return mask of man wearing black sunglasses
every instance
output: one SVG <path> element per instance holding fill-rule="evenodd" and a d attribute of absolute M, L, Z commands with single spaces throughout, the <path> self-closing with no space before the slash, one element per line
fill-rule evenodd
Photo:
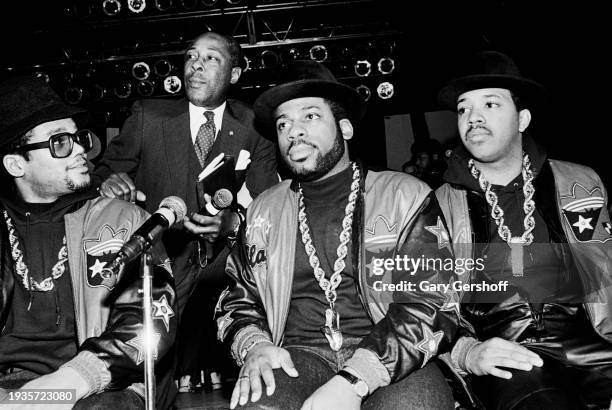
<path fill-rule="evenodd" d="M 143 380 L 142 303 L 139 280 L 119 282 L 119 272 L 112 271 L 107 267 L 123 244 L 149 216 L 145 211 L 127 202 L 100 197 L 90 187 L 91 181 L 86 153 L 93 147 L 93 133 L 87 129 L 78 130 L 77 125 L 85 114 L 82 110 L 64 104 L 48 85 L 33 76 L 23 76 L 0 83 L 0 176 L 2 189 L 0 193 L 0 329 L 0 403 L 19 404 L 9 389 L 32 389 L 45 394 L 56 388 L 75 408 L 144 407 L 143 399 L 135 392 L 143 389 L 136 382 Z M 155 282 L 153 292 L 155 334 L 159 336 L 157 351 L 158 365 L 174 341 L 176 329 L 174 285 L 164 250 L 159 246 L 154 248 Z M 137 276 L 138 263 L 129 265 L 121 275 Z M 158 391 L 158 408 L 166 408 L 162 399 L 167 390 L 159 386 Z"/>

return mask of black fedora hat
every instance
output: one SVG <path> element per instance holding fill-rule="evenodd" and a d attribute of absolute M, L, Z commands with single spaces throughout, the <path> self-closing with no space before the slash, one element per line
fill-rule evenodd
<path fill-rule="evenodd" d="M 366 106 L 364 101 L 353 88 L 338 81 L 327 67 L 318 62 L 310 60 L 300 60 L 289 63 L 280 73 L 281 80 L 278 85 L 264 92 L 256 100 L 253 107 L 258 123 L 271 128 L 274 124 L 274 111 L 282 103 L 289 100 L 305 97 L 319 97 L 331 100 L 341 105 L 346 111 L 351 121 L 355 122 L 360 120 L 365 113 Z"/>
<path fill-rule="evenodd" d="M 43 123 L 66 118 L 72 118 L 79 122 L 87 119 L 87 111 L 64 103 L 60 98 L 43 79 L 30 75 L 24 75 L 3 80 L 0 84 L 0 152 L 21 138 L 26 132 Z"/>
<path fill-rule="evenodd" d="M 527 105 L 536 104 L 546 97 L 546 93 L 542 85 L 532 80 L 523 77 L 514 61 L 506 55 L 496 51 L 483 51 L 477 53 L 464 64 L 458 77 L 450 81 L 438 94 L 438 101 L 441 106 L 452 110 L 456 109 L 457 98 L 462 94 L 468 91 L 485 88 L 500 88 L 509 89 L 518 96 L 521 101 Z"/>

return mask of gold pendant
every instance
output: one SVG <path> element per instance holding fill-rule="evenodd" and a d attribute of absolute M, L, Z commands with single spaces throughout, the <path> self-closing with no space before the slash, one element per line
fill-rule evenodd
<path fill-rule="evenodd" d="M 341 347 L 343 342 L 343 338 L 342 334 L 340 330 L 339 321 L 339 313 L 333 309 L 329 308 L 325 311 L 326 321 L 323 331 L 329 343 L 332 350 L 337 352 Z"/>
<path fill-rule="evenodd" d="M 513 237 L 509 240 L 508 244 L 511 249 L 511 260 L 512 272 L 514 277 L 523 277 L 524 273 L 523 258 L 523 248 L 525 241 L 520 237 Z"/>

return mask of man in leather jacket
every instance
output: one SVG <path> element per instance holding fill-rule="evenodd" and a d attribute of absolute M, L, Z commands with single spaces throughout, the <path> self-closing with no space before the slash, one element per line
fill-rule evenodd
<path fill-rule="evenodd" d="M 458 126 L 462 144 L 449 159 L 444 184 L 436 193 L 451 231 L 456 258 L 470 256 L 486 261 L 482 268 L 471 271 L 471 283 L 507 281 L 509 285 L 505 291 L 484 293 L 475 290 L 462 296 L 462 314 L 474 327 L 473 334 L 461 337 L 450 355 L 458 367 L 467 373 L 477 396 L 487 409 L 572 409 L 590 406 L 609 406 L 612 392 L 612 291 L 610 274 L 612 267 L 612 229 L 606 209 L 607 195 L 601 180 L 590 167 L 549 159 L 543 149 L 525 133 L 532 117 L 529 108 L 543 100 L 544 92 L 541 85 L 522 77 L 514 62 L 506 55 L 493 51 L 477 53 L 465 66 L 463 73 L 440 91 L 439 100 L 442 105 L 457 112 Z"/>
<path fill-rule="evenodd" d="M 92 148 L 94 135 L 88 130 L 77 130 L 76 122 L 85 114 L 82 110 L 64 104 L 45 82 L 30 75 L 6 80 L 0 84 L 0 149 L 2 161 L 2 192 L 0 196 L 0 327 L 0 400 L 11 400 L 6 389 L 34 389 L 42 393 L 57 389 L 72 392 L 68 400 L 76 408 L 143 408 L 143 320 L 138 263 L 130 263 L 120 272 L 111 271 L 108 266 L 123 244 L 149 216 L 145 211 L 128 202 L 100 197 L 89 188 L 90 178 L 86 153 Z M 154 353 L 160 371 L 167 365 L 164 356 L 174 341 L 176 330 L 174 284 L 165 252 L 160 246 L 153 249 L 153 325 L 157 341 Z M 160 386 L 158 398 L 167 390 Z M 169 406 L 158 401 L 159 409 Z"/>
<path fill-rule="evenodd" d="M 235 247 L 226 268 L 232 284 L 220 297 L 217 314 L 220 339 L 231 343 L 231 350 L 241 369 L 230 403 L 230 407 L 277 409 L 332 409 L 385 408 L 454 408 L 451 392 L 433 358 L 448 349 L 458 326 L 456 304 L 441 290 L 381 290 L 383 285 L 412 283 L 448 284 L 454 271 L 431 268 L 409 272 L 402 263 L 402 257 L 452 258 L 447 230 L 434 194 L 425 184 L 415 178 L 401 173 L 368 171 L 350 160 L 347 143 L 354 135 L 354 126 L 364 113 L 364 103 L 352 88 L 338 82 L 327 68 L 315 61 L 298 61 L 287 68 L 279 85 L 263 93 L 253 105 L 261 125 L 276 129 L 279 149 L 293 177 L 262 193 L 249 207 L 241 244 Z"/>

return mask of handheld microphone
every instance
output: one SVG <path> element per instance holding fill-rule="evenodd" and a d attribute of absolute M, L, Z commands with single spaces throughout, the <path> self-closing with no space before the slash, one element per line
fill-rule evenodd
<path fill-rule="evenodd" d="M 229 189 L 223 188 L 216 191 L 211 201 L 201 208 L 198 213 L 203 215 L 210 216 L 215 216 L 222 210 L 229 207 L 233 201 L 233 194 Z"/>
<path fill-rule="evenodd" d="M 222 188 L 216 191 L 211 201 L 207 203 L 204 207 L 200 209 L 199 214 L 207 216 L 214 216 L 224 209 L 229 207 L 233 201 L 233 195 L 230 189 Z M 205 253 L 207 260 L 212 260 L 214 253 L 214 245 L 209 242 L 204 242 L 205 249 Z M 199 242 L 198 241 L 198 246 L 201 246 Z"/>
<path fill-rule="evenodd" d="M 130 238 L 122 247 L 109 267 L 113 271 L 122 265 L 130 262 L 150 248 L 164 230 L 175 223 L 183 220 L 187 212 L 187 208 L 184 201 L 180 198 L 176 196 L 171 196 L 162 200 L 158 210 L 149 217 L 134 233 Z"/>

